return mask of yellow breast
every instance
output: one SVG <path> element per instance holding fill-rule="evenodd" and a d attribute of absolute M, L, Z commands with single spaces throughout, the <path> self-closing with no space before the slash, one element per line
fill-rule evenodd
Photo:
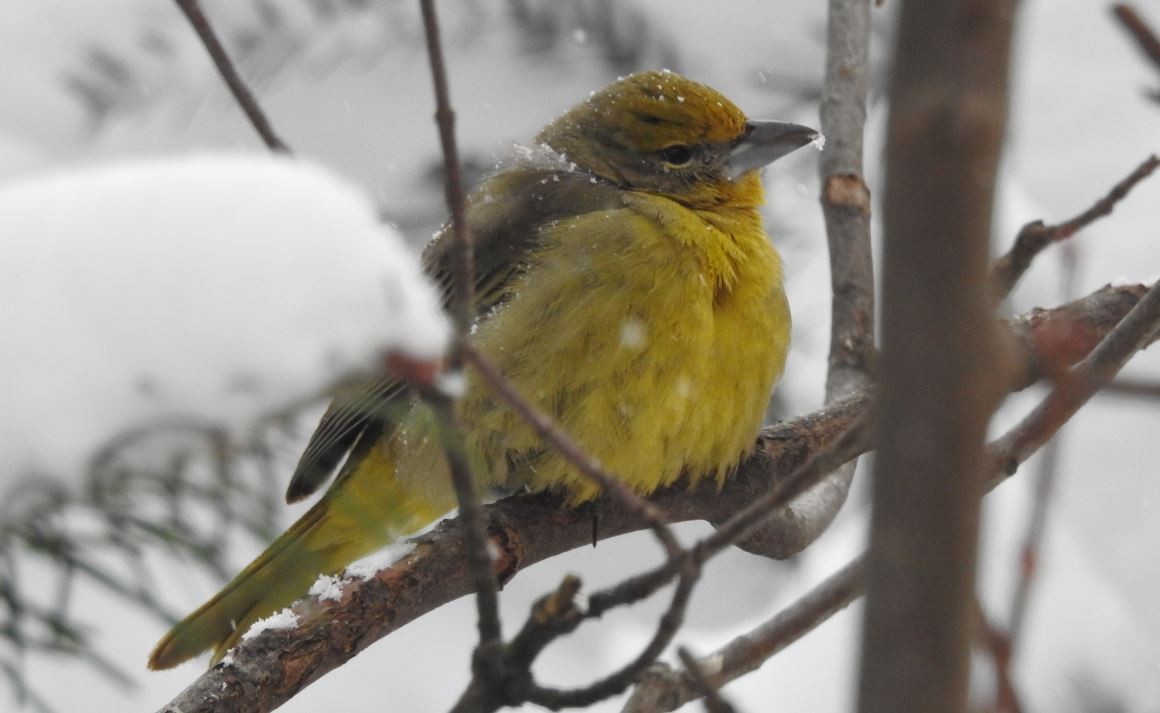
<path fill-rule="evenodd" d="M 782 287 L 780 260 L 762 230 L 759 214 L 752 208 L 699 212 L 657 195 L 626 192 L 623 209 L 589 213 L 551 225 L 527 269 L 510 287 L 511 299 L 478 329 L 475 343 L 533 403 L 553 416 L 588 452 L 637 491 L 647 493 L 688 473 L 692 479 L 724 476 L 752 446 L 774 383 L 783 368 L 788 343 L 789 315 Z M 470 385 L 461 408 L 480 479 L 495 485 L 566 486 L 577 502 L 595 497 L 599 490 L 575 471 L 476 379 Z"/>

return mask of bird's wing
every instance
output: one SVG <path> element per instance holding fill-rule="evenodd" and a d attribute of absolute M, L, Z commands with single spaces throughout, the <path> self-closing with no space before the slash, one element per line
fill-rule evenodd
<path fill-rule="evenodd" d="M 619 188 L 580 171 L 551 167 L 529 166 L 507 170 L 487 178 L 468 198 L 467 221 L 475 248 L 475 313 L 483 320 L 506 301 L 508 287 L 527 263 L 527 256 L 536 249 L 542 235 L 541 228 L 569 216 L 622 207 Z M 338 476 L 340 481 L 365 449 L 389 427 L 393 413 L 405 409 L 409 401 L 404 383 L 384 375 L 358 386 L 345 388 L 337 395 L 321 419 L 295 469 L 286 493 L 287 503 L 301 500 L 319 489 L 348 454 L 352 454 Z M 423 253 L 424 268 L 441 289 L 445 307 L 452 299 L 452 268 L 453 242 L 449 226 L 444 226 Z"/>

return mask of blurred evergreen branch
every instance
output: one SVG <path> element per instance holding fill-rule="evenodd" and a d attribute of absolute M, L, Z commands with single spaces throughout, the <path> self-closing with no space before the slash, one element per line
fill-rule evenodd
<path fill-rule="evenodd" d="M 277 487 L 273 474 L 273 454 L 266 438 L 244 451 L 229 448 L 222 433 L 196 424 L 170 423 L 156 425 L 127 434 L 100 453 L 82 483 L 70 484 L 37 474 L 13 482 L 2 495 L 4 506 L 0 511 L 0 671 L 19 702 L 35 711 L 51 710 L 43 698 L 27 685 L 25 663 L 39 655 L 81 660 L 116 685 L 132 686 L 133 678 L 120 664 L 102 653 L 98 644 L 98 613 L 82 609 L 75 598 L 79 583 L 94 586 L 168 623 L 178 618 L 159 601 L 157 567 L 165 559 L 189 563 L 224 581 L 234 565 L 228 558 L 228 546 L 239 534 L 265 542 L 277 532 Z M 156 462 L 139 456 L 128 457 L 135 449 L 180 435 L 181 448 Z"/>

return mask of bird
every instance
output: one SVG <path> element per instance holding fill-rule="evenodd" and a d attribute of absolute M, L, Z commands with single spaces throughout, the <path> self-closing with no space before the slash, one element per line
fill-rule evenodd
<path fill-rule="evenodd" d="M 663 69 L 634 73 L 599 90 L 546 125 L 530 145 L 515 147 L 466 199 L 466 223 L 475 242 L 475 301 L 471 343 L 532 404 L 552 417 L 584 450 L 635 492 L 644 496 L 685 476 L 691 485 L 709 477 L 721 483 L 753 448 L 769 399 L 786 362 L 791 322 L 780 257 L 763 228 L 761 168 L 800 147 L 820 141 L 820 133 L 803 125 L 751 119 L 716 89 Z M 211 648 L 217 663 L 251 624 L 303 596 L 313 581 L 434 522 L 456 505 L 432 412 L 401 383 L 384 375 L 337 393 L 309 441 L 288 486 L 287 501 L 299 501 L 332 482 L 318 501 L 228 585 L 164 636 L 147 661 L 151 669 L 170 668 Z M 554 490 L 564 493 L 563 507 L 578 505 L 599 496 L 600 488 L 577 471 L 470 369 L 456 409 L 474 479 L 491 491 Z M 446 225 L 423 252 L 424 268 L 447 295 L 451 294 L 453 243 Z"/>

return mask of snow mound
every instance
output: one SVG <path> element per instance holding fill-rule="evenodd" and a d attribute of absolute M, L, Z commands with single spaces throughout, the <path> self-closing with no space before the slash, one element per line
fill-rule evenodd
<path fill-rule="evenodd" d="M 343 377 L 380 368 L 387 353 L 400 352 L 413 359 L 437 361 L 449 336 L 434 287 L 422 276 L 418 259 L 394 230 L 379 224 L 374 205 L 356 186 L 317 165 L 275 156 L 215 154 L 140 160 L 46 175 L 0 186 L 0 401 L 0 481 L 33 473 L 71 479 L 83 474 L 97 450 L 126 431 L 173 419 L 209 426 L 240 439 L 261 419 L 319 395 Z"/>

